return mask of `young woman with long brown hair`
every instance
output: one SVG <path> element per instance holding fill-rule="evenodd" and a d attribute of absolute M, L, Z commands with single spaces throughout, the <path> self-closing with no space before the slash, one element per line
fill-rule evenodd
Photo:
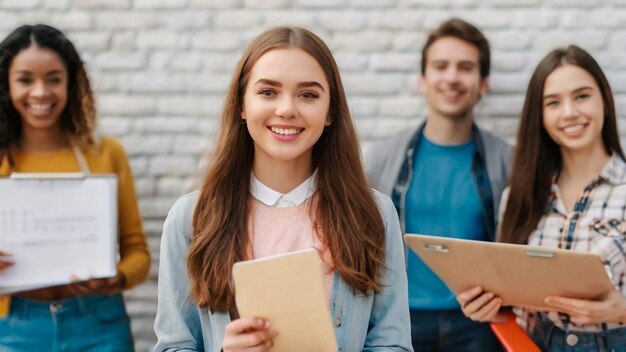
<path fill-rule="evenodd" d="M 263 317 L 238 319 L 231 281 L 231 269 L 235 262 L 311 247 L 318 249 L 325 266 L 324 284 L 339 347 L 345 351 L 372 350 L 381 347 L 402 351 L 411 350 L 406 278 L 398 219 L 391 201 L 368 187 L 360 157 L 358 142 L 336 63 L 326 45 L 313 33 L 301 28 L 281 27 L 268 30 L 255 38 L 244 54 L 235 70 L 223 109 L 220 136 L 201 190 L 183 197 L 172 208 L 164 226 L 159 277 L 159 299 L 155 330 L 159 340 L 155 351 L 179 348 L 210 351 L 269 350 L 276 333 Z"/>
<path fill-rule="evenodd" d="M 596 61 L 585 51 L 573 45 L 567 48 L 551 51 L 538 65 L 530 81 L 518 131 L 516 150 L 508 193 L 504 194 L 502 204 L 506 205 L 498 239 L 503 242 L 591 252 L 602 255 L 616 289 L 595 301 L 560 297 L 547 297 L 545 303 L 553 308 L 551 312 L 539 312 L 528 309 L 515 309 L 520 324 L 527 330 L 542 349 L 552 351 L 626 351 L 626 274 L 626 161 L 619 141 L 614 100 L 609 83 Z M 457 295 L 465 314 L 474 320 L 487 321 L 494 320 L 501 304 L 501 299 L 477 287 Z"/>
<path fill-rule="evenodd" d="M 146 279 L 149 271 L 150 257 L 134 190 L 132 175 L 127 157 L 121 145 L 113 139 L 104 137 L 98 140 L 94 134 L 96 115 L 94 99 L 84 64 L 72 43 L 58 30 L 46 25 L 26 25 L 18 28 L 0 43 L 0 176 L 7 176 L 14 172 L 43 173 L 71 172 L 96 173 L 115 173 L 118 178 L 118 195 L 119 259 L 116 276 L 109 278 L 88 280 L 67 285 L 49 287 L 17 293 L 11 297 L 0 297 L 0 312 L 8 312 L 8 316 L 0 319 L 0 351 L 35 351 L 45 349 L 54 349 L 72 351 L 130 351 L 134 349 L 129 320 L 121 293 Z M 0 258 L 0 273 L 11 270 L 11 261 Z M 15 256 L 15 266 L 29 259 Z"/>

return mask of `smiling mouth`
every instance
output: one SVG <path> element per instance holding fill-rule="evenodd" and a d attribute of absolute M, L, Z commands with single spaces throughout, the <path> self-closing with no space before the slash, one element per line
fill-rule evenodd
<path fill-rule="evenodd" d="M 574 125 L 573 125 L 562 128 L 562 131 L 568 134 L 577 133 L 583 130 L 587 125 L 588 124 L 576 124 Z"/>
<path fill-rule="evenodd" d="M 462 95 L 462 93 L 458 91 L 446 91 L 442 92 L 445 97 L 452 98 L 456 98 Z"/>
<path fill-rule="evenodd" d="M 287 136 L 296 135 L 302 132 L 305 129 L 299 128 L 286 128 L 270 127 L 270 130 L 275 133 L 280 135 Z"/>
<path fill-rule="evenodd" d="M 440 93 L 443 100 L 449 103 L 457 103 L 461 101 L 465 95 L 466 94 L 462 91 L 454 89 L 450 90 L 441 90 Z"/>
<path fill-rule="evenodd" d="M 52 109 L 53 105 L 54 104 L 48 103 L 50 104 L 26 104 L 27 108 L 32 110 L 39 111 L 46 111 Z"/>

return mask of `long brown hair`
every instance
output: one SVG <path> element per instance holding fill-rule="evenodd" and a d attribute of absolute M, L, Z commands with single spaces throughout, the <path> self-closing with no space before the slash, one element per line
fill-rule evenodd
<path fill-rule="evenodd" d="M 221 129 L 215 153 L 206 173 L 193 216 L 193 238 L 189 248 L 187 262 L 191 287 L 190 297 L 201 306 L 224 312 L 234 306 L 233 288 L 230 281 L 232 267 L 235 262 L 247 259 L 250 244 L 247 230 L 249 183 L 255 144 L 241 120 L 243 98 L 252 67 L 262 55 L 273 49 L 291 47 L 300 48 L 315 58 L 322 68 L 329 83 L 331 124 L 313 146 L 312 164 L 317 170 L 317 205 L 313 218 L 322 235 L 320 239 L 328 248 L 334 261 L 334 270 L 340 274 L 354 290 L 365 294 L 380 291 L 379 277 L 384 265 L 385 241 L 384 225 L 372 192 L 369 188 L 362 164 L 356 131 L 352 122 L 338 68 L 329 49 L 318 36 L 305 29 L 294 27 L 279 27 L 266 31 L 253 40 L 236 67 L 227 93 L 221 118 Z"/>
<path fill-rule="evenodd" d="M 9 147 L 16 145 L 19 141 L 22 133 L 22 123 L 19 114 L 11 102 L 8 76 L 11 63 L 17 54 L 33 45 L 54 51 L 62 60 L 67 70 L 68 76 L 68 99 L 67 104 L 60 118 L 61 127 L 72 140 L 83 146 L 91 146 L 95 145 L 94 131 L 96 123 L 96 113 L 94 99 L 88 77 L 83 62 L 74 46 L 61 31 L 47 25 L 40 24 L 36 25 L 24 25 L 11 32 L 0 44 L 0 164 L 6 154 L 8 156 L 9 166 L 13 168 L 13 162 Z"/>
<path fill-rule="evenodd" d="M 624 154 L 620 145 L 617 127 L 615 106 L 611 88 L 599 65 L 589 53 L 573 44 L 565 49 L 557 49 L 552 51 L 539 63 L 532 76 L 528 87 L 517 136 L 517 141 L 510 179 L 510 192 L 501 226 L 500 239 L 503 242 L 526 244 L 530 235 L 547 209 L 552 177 L 561 170 L 562 158 L 559 147 L 549 136 L 543 125 L 543 96 L 545 80 L 557 68 L 567 64 L 578 66 L 591 74 L 598 85 L 603 99 L 605 116 L 602 132 L 602 140 L 608 154 L 617 154 L 624 160 Z"/>

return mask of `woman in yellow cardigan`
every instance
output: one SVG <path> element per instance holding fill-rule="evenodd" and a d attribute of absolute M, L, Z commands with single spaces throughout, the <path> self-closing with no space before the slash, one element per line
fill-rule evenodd
<path fill-rule="evenodd" d="M 95 122 L 94 100 L 83 63 L 71 42 L 60 31 L 45 25 L 21 26 L 0 43 L 0 176 L 16 172 L 60 172 L 115 173 L 119 178 L 118 201 L 119 244 L 120 260 L 117 266 L 117 275 L 111 278 L 91 280 L 18 293 L 9 298 L 0 299 L 0 312 L 10 303 L 7 316 L 0 319 L 0 351 L 60 350 L 67 351 L 133 351 L 133 342 L 121 292 L 145 280 L 149 270 L 150 258 L 135 195 L 132 176 L 126 154 L 120 144 L 109 138 L 95 139 L 93 133 Z"/>

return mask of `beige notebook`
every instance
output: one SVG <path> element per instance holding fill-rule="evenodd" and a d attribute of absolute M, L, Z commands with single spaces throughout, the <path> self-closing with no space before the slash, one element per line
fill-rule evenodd
<path fill-rule="evenodd" d="M 584 299 L 595 299 L 612 290 L 613 286 L 604 267 L 602 257 L 596 254 L 566 250 L 553 250 L 540 247 L 468 240 L 431 236 L 407 234 L 403 237 L 407 244 L 442 280 L 455 293 L 461 292 L 476 286 L 480 286 L 502 298 L 504 305 L 524 306 L 548 309 L 544 302 L 545 297 L 552 295 Z"/>
<path fill-rule="evenodd" d="M 338 350 L 330 315 L 329 306 L 324 294 L 322 265 L 318 252 L 313 248 L 261 259 L 236 263 L 233 268 L 233 277 L 235 285 L 235 297 L 238 311 L 241 317 L 258 317 L 268 319 L 279 334 L 274 340 L 272 351 L 334 352 Z"/>

